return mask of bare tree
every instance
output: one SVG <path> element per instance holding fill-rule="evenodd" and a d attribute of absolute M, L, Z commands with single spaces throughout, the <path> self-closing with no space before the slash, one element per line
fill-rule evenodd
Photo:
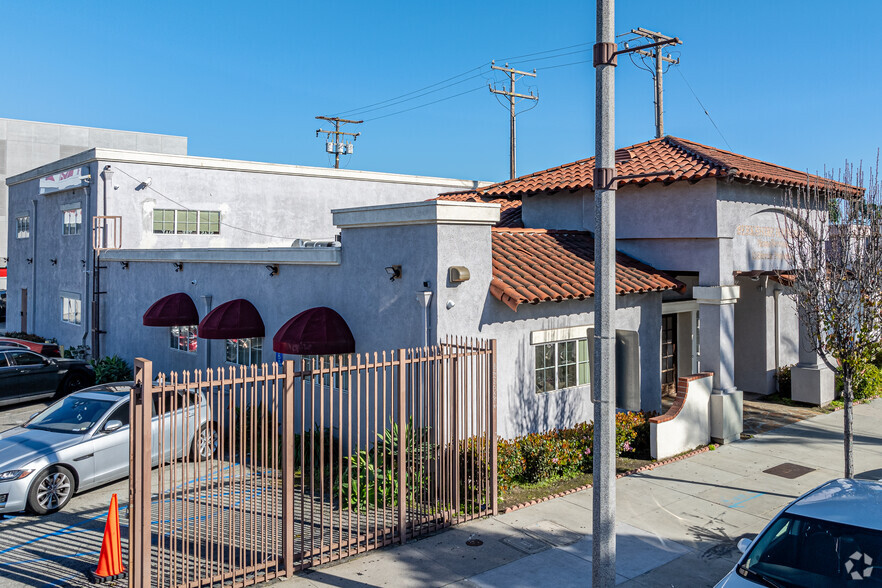
<path fill-rule="evenodd" d="M 788 213 L 784 217 L 782 232 L 793 273 L 790 277 L 801 319 L 808 332 L 814 349 L 829 368 L 841 376 L 843 382 L 845 478 L 854 476 L 853 449 L 853 381 L 858 372 L 868 360 L 882 333 L 882 215 L 880 207 L 879 160 L 866 175 L 861 167 L 846 166 L 835 182 L 831 173 L 823 179 L 810 175 L 807 188 L 789 190 L 787 197 Z"/>

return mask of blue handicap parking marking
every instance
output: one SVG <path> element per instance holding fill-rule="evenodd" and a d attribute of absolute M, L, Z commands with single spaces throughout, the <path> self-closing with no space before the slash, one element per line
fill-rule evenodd
<path fill-rule="evenodd" d="M 755 493 L 739 494 L 731 499 L 726 499 L 722 500 L 722 503 L 729 508 L 739 508 L 749 501 L 766 494 L 762 492 L 753 492 Z"/>

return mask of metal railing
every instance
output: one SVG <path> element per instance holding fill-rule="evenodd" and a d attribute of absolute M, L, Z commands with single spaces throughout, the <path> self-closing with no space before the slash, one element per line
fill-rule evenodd
<path fill-rule="evenodd" d="M 497 513 L 495 341 L 455 340 L 431 347 L 378 353 L 312 358 L 297 362 L 160 375 L 154 382 L 151 361 L 136 359 L 136 380 L 131 402 L 129 571 L 133 586 L 246 586 L 429 533 L 458 522 Z"/>

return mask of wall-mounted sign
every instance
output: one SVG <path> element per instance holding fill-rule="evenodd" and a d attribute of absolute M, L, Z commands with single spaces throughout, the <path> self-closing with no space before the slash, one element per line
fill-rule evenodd
<path fill-rule="evenodd" d="M 88 167 L 84 166 L 82 167 L 70 169 L 41 178 L 39 185 L 39 192 L 41 195 L 64 190 L 81 187 L 88 185 L 90 178 L 90 172 Z"/>
<path fill-rule="evenodd" d="M 782 232 L 786 226 L 783 219 L 776 212 L 762 212 L 751 216 L 735 228 L 733 244 L 734 271 L 750 271 L 761 270 L 765 271 L 786 269 L 791 266 L 787 261 L 787 246 Z"/>

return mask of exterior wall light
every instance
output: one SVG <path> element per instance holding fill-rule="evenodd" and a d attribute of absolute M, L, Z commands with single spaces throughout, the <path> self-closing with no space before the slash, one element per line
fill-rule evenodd
<path fill-rule="evenodd" d="M 50 259 L 51 266 L 52 265 L 57 265 L 58 260 L 56 259 L 58 258 L 52 258 L 54 259 Z"/>
<path fill-rule="evenodd" d="M 174 262 L 173 265 L 175 269 L 174 271 L 177 272 L 181 272 L 183 269 L 183 263 L 181 262 Z"/>
<path fill-rule="evenodd" d="M 448 272 L 448 277 L 450 282 L 457 283 L 468 281 L 470 278 L 470 273 L 467 267 L 461 266 L 450 266 Z"/>
<path fill-rule="evenodd" d="M 127 261 L 121 261 L 120 264 L 123 270 L 128 270 L 129 266 L 129 262 Z"/>
<path fill-rule="evenodd" d="M 266 265 L 265 268 L 270 272 L 269 275 L 270 277 L 277 276 L 279 272 L 279 266 L 278 264 L 275 264 L 271 265 Z"/>
<path fill-rule="evenodd" d="M 396 279 L 400 278 L 402 274 L 402 265 L 395 265 L 386 267 L 385 268 L 386 273 L 390 276 L 390 281 L 394 281 Z"/>
<path fill-rule="evenodd" d="M 33 262 L 33 258 L 27 258 L 26 260 L 28 264 L 32 264 Z"/>

